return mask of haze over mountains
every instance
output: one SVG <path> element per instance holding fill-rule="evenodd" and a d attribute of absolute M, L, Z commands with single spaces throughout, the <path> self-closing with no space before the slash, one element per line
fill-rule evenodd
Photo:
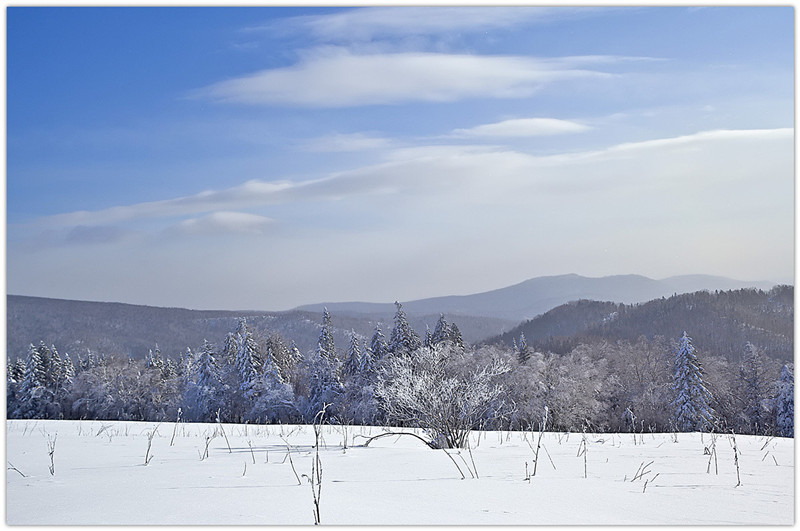
<path fill-rule="evenodd" d="M 88 350 L 126 354 L 138 358 L 144 356 L 157 342 L 165 355 L 177 355 L 188 347 L 197 348 L 205 339 L 217 343 L 222 342 L 226 333 L 236 328 L 238 317 L 247 316 L 249 326 L 263 335 L 278 333 L 287 341 L 294 341 L 302 352 L 315 348 L 323 307 L 327 307 L 332 315 L 336 344 L 343 348 L 348 343 L 351 330 L 368 339 L 379 323 L 387 337 L 391 329 L 395 307 L 393 303 L 322 303 L 304 306 L 288 312 L 250 311 L 205 311 L 143 306 L 115 303 L 75 301 L 7 295 L 7 351 L 10 357 L 25 356 L 29 344 L 43 341 L 71 354 L 79 354 Z M 699 290 L 725 290 L 751 287 L 767 290 L 774 285 L 769 282 L 749 282 L 704 275 L 685 276 L 656 280 L 637 275 L 629 275 L 589 278 L 573 274 L 534 278 L 513 286 L 472 295 L 430 298 L 402 303 L 411 325 L 420 335 L 424 335 L 426 326 L 433 328 L 440 314 L 457 324 L 466 342 L 475 343 L 507 332 L 521 323 L 567 302 L 582 299 L 632 304 Z"/>
<path fill-rule="evenodd" d="M 582 299 L 630 304 L 649 301 L 657 298 L 703 290 L 727 290 L 751 287 L 766 290 L 772 288 L 776 283 L 764 281 L 742 281 L 710 275 L 685 275 L 656 280 L 640 275 L 619 275 L 593 278 L 572 274 L 565 275 L 536 277 L 508 287 L 471 295 L 439 297 L 403 302 L 403 309 L 409 314 L 423 315 L 443 313 L 447 315 L 467 315 L 493 318 L 517 322 L 532 318 L 566 302 Z M 300 306 L 296 309 L 319 312 L 325 307 L 333 313 L 364 314 L 394 314 L 394 305 L 356 302 L 324 303 Z"/>

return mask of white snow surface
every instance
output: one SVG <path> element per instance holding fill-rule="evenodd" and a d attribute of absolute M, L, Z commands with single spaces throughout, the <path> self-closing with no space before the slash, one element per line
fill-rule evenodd
<path fill-rule="evenodd" d="M 538 434 L 515 432 L 474 432 L 470 439 L 472 451 L 456 450 L 432 450 L 411 436 L 382 437 L 363 447 L 367 437 L 383 433 L 386 428 L 324 426 L 319 455 L 323 469 L 319 519 L 323 525 L 419 525 L 694 524 L 794 524 L 794 439 L 737 435 L 741 486 L 738 481 L 730 435 L 716 436 L 717 475 L 713 457 L 703 453 L 713 440 L 709 434 L 689 433 L 668 434 L 604 434 L 587 434 L 585 470 L 581 433 L 544 433 L 536 474 L 526 482 L 526 470 L 531 475 Z M 312 426 L 221 425 L 232 449 L 216 424 L 80 421 L 8 420 L 7 424 L 6 521 L 8 525 L 84 525 L 205 524 L 314 525 L 312 491 L 308 482 L 315 454 Z M 149 465 L 144 464 L 149 435 L 155 428 Z M 51 476 L 48 438 L 56 440 Z M 209 436 L 208 457 L 200 460 Z"/>

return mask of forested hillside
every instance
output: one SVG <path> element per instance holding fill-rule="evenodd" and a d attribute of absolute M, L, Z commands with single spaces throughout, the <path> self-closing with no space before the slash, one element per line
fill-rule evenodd
<path fill-rule="evenodd" d="M 636 306 L 584 301 L 562 306 L 522 325 L 503 341 L 474 346 L 465 342 L 458 325 L 441 316 L 434 326 L 418 333 L 399 303 L 391 323 L 375 326 L 371 334 L 343 333 L 327 310 L 317 322 L 290 320 L 283 333 L 261 333 L 282 316 L 258 316 L 247 319 L 205 315 L 206 332 L 220 331 L 198 345 L 186 345 L 176 356 L 152 346 L 143 360 L 108 351 L 92 352 L 39 341 L 7 366 L 7 413 L 10 418 L 83 418 L 137 420 L 172 420 L 252 422 L 311 422 L 323 409 L 333 422 L 424 427 L 434 447 L 459 447 L 470 429 L 529 429 L 542 425 L 558 430 L 639 431 L 735 430 L 742 433 L 793 434 L 793 379 L 792 352 L 793 288 L 784 286 L 765 292 L 750 290 L 677 296 Z M 316 339 L 314 348 L 300 349 L 295 338 L 308 336 L 313 327 Z"/>
<path fill-rule="evenodd" d="M 164 308 L 116 303 L 78 301 L 7 295 L 7 352 L 10 358 L 26 357 L 30 343 L 37 344 L 41 341 L 73 354 L 84 354 L 88 351 L 109 354 L 120 354 L 142 360 L 157 343 L 164 356 L 176 358 L 188 347 L 197 348 L 206 339 L 213 341 L 236 327 L 240 317 L 246 317 L 251 330 L 261 338 L 276 334 L 293 340 L 302 352 L 315 348 L 323 310 L 309 311 L 296 310 L 284 312 L 244 311 L 204 311 L 175 308 Z M 332 334 L 342 344 L 349 340 L 351 329 L 362 337 L 371 337 L 377 325 L 389 326 L 395 312 L 391 311 L 374 314 L 333 313 Z M 492 318 L 461 315 L 450 318 L 460 327 L 465 340 L 472 343 L 480 341 L 516 324 Z M 414 328 L 424 331 L 426 327 L 434 327 L 439 317 L 438 313 L 427 315 L 411 315 L 408 320 Z"/>
<path fill-rule="evenodd" d="M 646 303 L 630 305 L 582 300 L 562 305 L 524 323 L 512 330 L 486 343 L 499 342 L 510 347 L 523 333 L 529 346 L 539 350 L 566 353 L 582 343 L 596 339 L 635 341 L 641 336 L 651 339 L 660 336 L 671 338 L 680 337 L 684 330 L 691 331 L 695 346 L 703 351 L 735 360 L 740 358 L 743 345 L 749 341 L 763 349 L 765 354 L 777 360 L 789 362 L 793 359 L 793 286 L 777 286 L 769 291 L 750 289 L 711 292 L 703 291 L 657 299 Z"/>

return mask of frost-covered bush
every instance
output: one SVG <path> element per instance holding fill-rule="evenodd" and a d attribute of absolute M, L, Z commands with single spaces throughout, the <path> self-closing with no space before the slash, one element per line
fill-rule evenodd
<path fill-rule="evenodd" d="M 510 370 L 509 364 L 497 359 L 486 366 L 475 368 L 470 372 L 457 369 L 459 358 L 464 355 L 464 351 L 446 342 L 431 347 L 420 347 L 409 354 L 390 358 L 376 380 L 375 393 L 390 420 L 406 425 L 420 427 L 427 433 L 432 446 L 440 448 L 465 448 L 470 431 L 482 427 L 502 415 L 505 405 L 503 400 L 504 390 L 499 378 Z"/>

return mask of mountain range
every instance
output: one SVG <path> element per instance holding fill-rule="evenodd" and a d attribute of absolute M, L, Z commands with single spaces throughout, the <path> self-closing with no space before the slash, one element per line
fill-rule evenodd
<path fill-rule="evenodd" d="M 566 302 L 583 299 L 633 304 L 678 294 L 706 290 L 710 291 L 739 289 L 750 287 L 765 290 L 772 288 L 776 283 L 763 281 L 741 281 L 718 276 L 702 275 L 675 276 L 658 280 L 639 275 L 620 275 L 595 278 L 581 276 L 576 274 L 536 277 L 508 287 L 470 295 L 437 297 L 403 302 L 403 308 L 408 314 L 423 315 L 443 313 L 450 316 L 465 316 L 487 317 L 516 323 L 532 318 Z M 324 307 L 334 314 L 393 315 L 395 310 L 393 303 L 330 302 L 300 306 L 298 310 L 321 312 Z"/>
<path fill-rule="evenodd" d="M 319 332 L 322 308 L 327 307 L 331 314 L 337 347 L 346 348 L 351 331 L 368 340 L 378 324 L 389 337 L 395 310 L 394 303 L 322 303 L 304 306 L 285 312 L 192 310 L 176 308 L 162 308 L 117 303 L 78 301 L 11 295 L 7 295 L 7 352 L 11 358 L 25 355 L 29 344 L 43 341 L 71 354 L 80 354 L 88 349 L 101 352 L 126 354 L 136 358 L 142 357 L 157 344 L 165 354 L 174 356 L 189 347 L 196 348 L 206 339 L 221 345 L 227 332 L 234 330 L 240 317 L 247 317 L 249 327 L 262 336 L 278 332 L 287 342 L 295 341 L 299 349 L 305 352 L 315 347 Z M 567 302 L 586 299 L 631 304 L 698 290 L 728 290 L 749 287 L 767 290 L 774 285 L 768 282 L 747 282 L 705 275 L 681 276 L 658 280 L 636 275 L 626 275 L 592 278 L 575 275 L 537 277 L 509 287 L 472 295 L 440 297 L 404 302 L 403 307 L 413 328 L 423 336 L 426 326 L 432 329 L 441 314 L 459 326 L 465 341 L 475 343 L 507 332 L 527 319 L 531 319 Z"/>

